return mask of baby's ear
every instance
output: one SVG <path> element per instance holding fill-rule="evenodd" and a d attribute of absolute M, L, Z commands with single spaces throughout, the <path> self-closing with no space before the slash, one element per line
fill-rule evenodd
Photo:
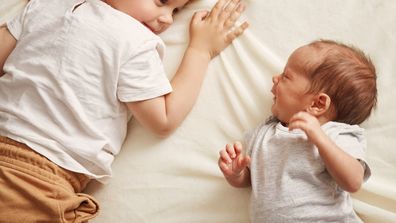
<path fill-rule="evenodd" d="M 311 105 L 307 110 L 309 113 L 317 117 L 325 114 L 330 110 L 331 100 L 331 99 L 327 94 L 323 93 L 320 93 L 314 97 Z"/>

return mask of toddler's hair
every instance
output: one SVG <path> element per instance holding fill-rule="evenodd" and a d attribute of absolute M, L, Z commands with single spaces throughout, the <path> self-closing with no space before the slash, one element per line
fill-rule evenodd
<path fill-rule="evenodd" d="M 320 56 L 319 63 L 307 63 L 305 67 L 306 73 L 311 81 L 311 85 L 308 93 L 316 93 L 323 92 L 329 95 L 331 99 L 331 108 L 335 113 L 335 121 L 351 124 L 360 124 L 370 116 L 372 109 L 376 106 L 377 100 L 376 75 L 376 71 L 371 59 L 360 50 L 355 47 L 346 45 L 341 43 L 329 40 L 317 40 L 307 45 L 318 50 Z"/>

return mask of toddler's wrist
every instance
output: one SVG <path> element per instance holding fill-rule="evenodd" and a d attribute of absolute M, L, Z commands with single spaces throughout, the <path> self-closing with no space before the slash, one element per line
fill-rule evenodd
<path fill-rule="evenodd" d="M 197 56 L 202 57 L 202 59 L 209 61 L 213 58 L 210 52 L 197 46 L 192 45 L 190 44 L 187 49 L 187 51 L 189 51 L 194 54 L 199 55 Z"/>

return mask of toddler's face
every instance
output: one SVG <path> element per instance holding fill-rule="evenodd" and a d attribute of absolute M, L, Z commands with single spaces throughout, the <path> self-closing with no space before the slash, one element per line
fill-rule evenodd
<path fill-rule="evenodd" d="M 316 60 L 315 50 L 308 46 L 304 46 L 294 51 L 290 56 L 282 74 L 273 76 L 273 86 L 271 91 L 274 95 L 272 108 L 271 109 L 273 116 L 277 117 L 282 123 L 288 123 L 291 117 L 296 113 L 300 111 L 305 111 L 312 103 L 314 96 L 313 94 L 308 94 L 307 91 L 310 86 L 310 81 L 305 73 L 304 68 L 307 62 Z"/>
<path fill-rule="evenodd" d="M 184 6 L 189 0 L 105 0 L 107 3 L 116 9 L 125 13 L 131 16 L 142 23 L 154 33 L 158 34 L 166 30 L 173 22 L 173 16 L 176 11 Z"/>

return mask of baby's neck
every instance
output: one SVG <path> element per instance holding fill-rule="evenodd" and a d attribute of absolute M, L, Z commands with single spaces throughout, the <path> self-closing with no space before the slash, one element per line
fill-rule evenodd
<path fill-rule="evenodd" d="M 321 126 L 330 121 L 332 121 L 332 120 L 324 116 L 315 117 L 318 119 L 318 120 Z M 289 123 L 288 122 L 281 121 L 279 122 L 283 125 L 282 126 L 288 127 Z"/>

